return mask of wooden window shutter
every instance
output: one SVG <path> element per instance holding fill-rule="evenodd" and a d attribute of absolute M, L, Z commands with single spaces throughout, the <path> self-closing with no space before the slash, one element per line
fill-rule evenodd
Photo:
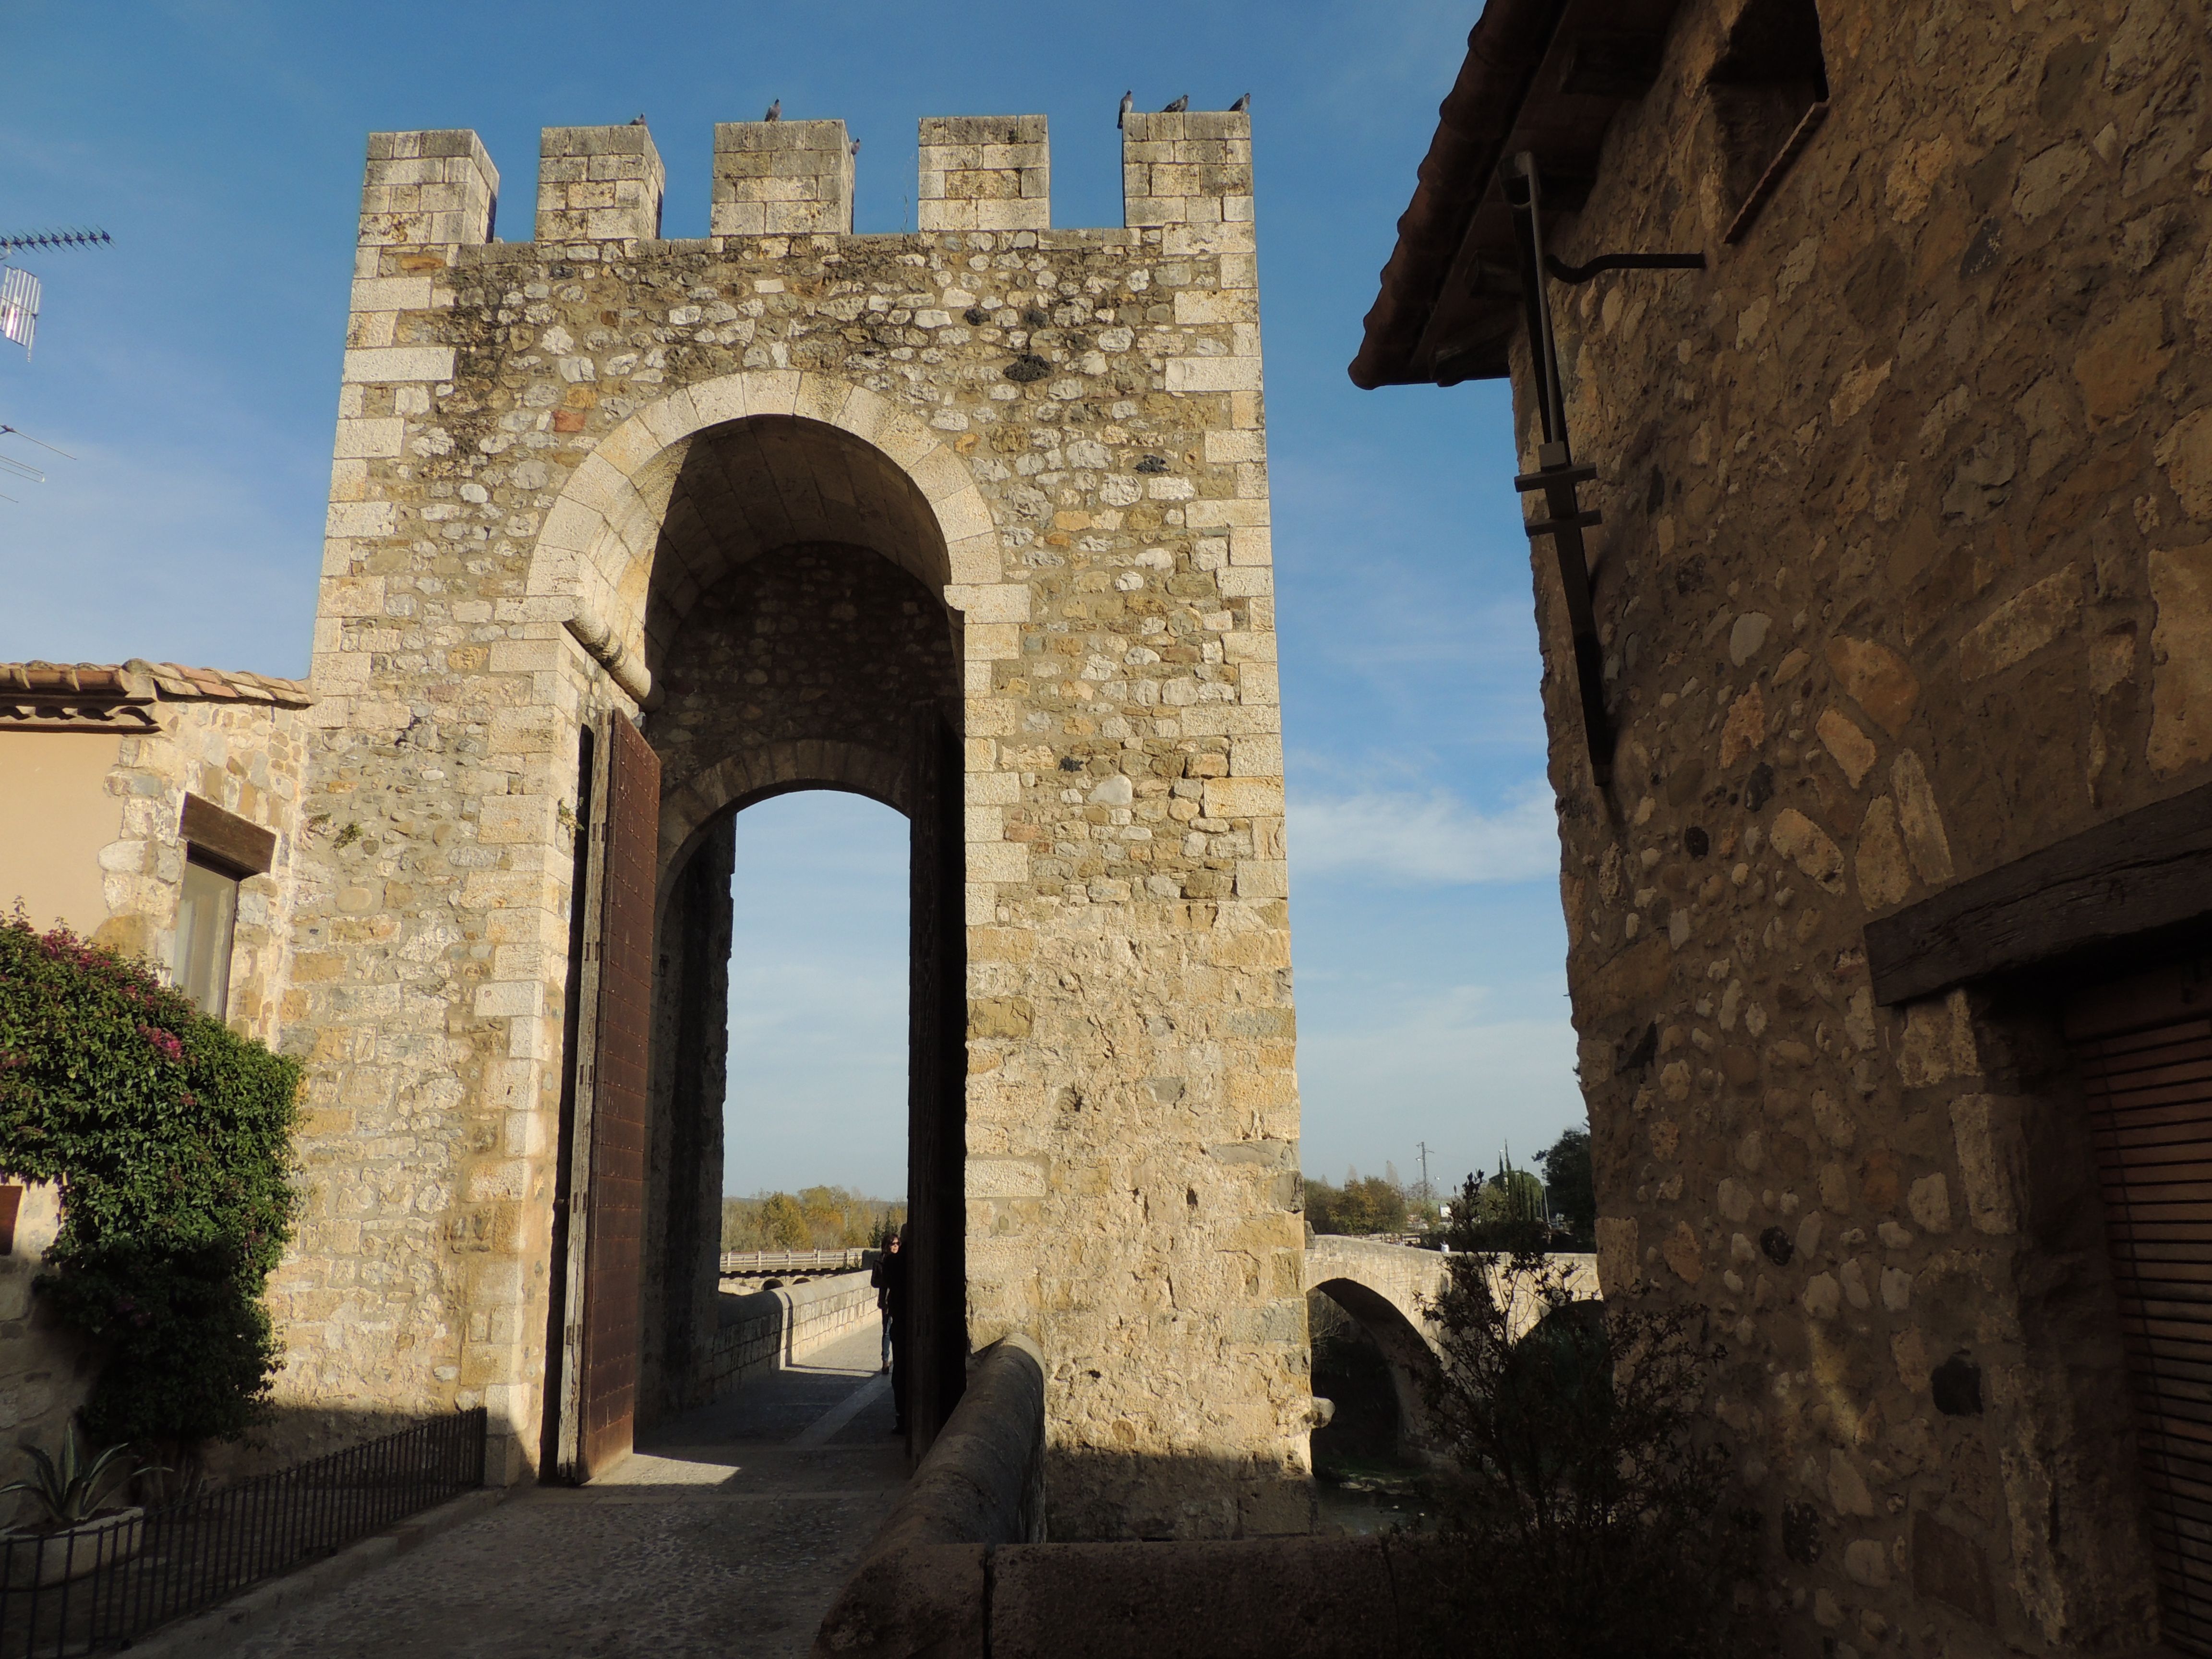
<path fill-rule="evenodd" d="M 2125 1358 L 2136 1405 L 2140 1460 L 2149 1497 L 2151 1539 L 2160 1596 L 2164 1640 L 2182 1653 L 2212 1656 L 2212 963 L 2200 963 L 2116 982 L 2081 994 L 2069 1009 L 2065 1029 L 2085 1084 L 2119 1305 Z"/>

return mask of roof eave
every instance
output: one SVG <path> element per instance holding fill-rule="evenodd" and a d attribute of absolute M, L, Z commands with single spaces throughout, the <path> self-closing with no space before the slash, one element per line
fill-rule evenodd
<path fill-rule="evenodd" d="M 1510 216 L 1497 183 L 1498 166 L 1510 152 L 1531 149 L 1544 166 L 1547 222 L 1578 209 L 1592 181 L 1607 131 L 1620 106 L 1641 96 L 1656 75 L 1679 0 L 1490 0 L 1469 37 L 1468 57 L 1447 99 L 1378 292 L 1349 375 L 1362 388 L 1502 377 L 1507 373 L 1507 344 L 1517 327 L 1520 297 L 1476 279 L 1491 265 L 1518 266 Z"/>

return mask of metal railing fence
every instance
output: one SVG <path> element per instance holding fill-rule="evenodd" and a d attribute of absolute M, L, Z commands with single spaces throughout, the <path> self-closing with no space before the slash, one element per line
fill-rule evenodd
<path fill-rule="evenodd" d="M 125 1510 L 63 1534 L 0 1535 L 0 1659 L 55 1659 L 118 1649 L 163 1624 L 217 1602 L 258 1580 L 301 1566 L 483 1483 L 488 1414 L 479 1406 L 290 1468 L 144 1510 Z"/>
<path fill-rule="evenodd" d="M 820 1272 L 834 1269 L 856 1268 L 866 1265 L 872 1251 L 862 1246 L 841 1249 L 820 1249 L 803 1251 L 772 1251 L 722 1252 L 720 1271 L 725 1276 L 780 1273 Z"/>

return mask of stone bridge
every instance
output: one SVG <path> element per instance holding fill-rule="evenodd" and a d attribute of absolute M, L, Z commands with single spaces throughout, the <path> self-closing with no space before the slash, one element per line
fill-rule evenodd
<path fill-rule="evenodd" d="M 1309 1241 L 1304 1255 L 1304 1287 L 1327 1295 L 1372 1337 L 1389 1362 L 1398 1401 L 1402 1443 L 1407 1450 L 1425 1455 L 1435 1451 L 1422 1385 L 1438 1368 L 1438 1337 L 1424 1309 L 1443 1289 L 1449 1257 L 1437 1251 L 1340 1235 L 1318 1235 Z M 1599 1297 L 1600 1291 L 1594 1255 L 1558 1255 L 1553 1260 L 1567 1267 L 1569 1285 L 1577 1297 Z M 1512 1328 L 1516 1336 L 1534 1321 L 1534 1308 L 1516 1309 Z"/>

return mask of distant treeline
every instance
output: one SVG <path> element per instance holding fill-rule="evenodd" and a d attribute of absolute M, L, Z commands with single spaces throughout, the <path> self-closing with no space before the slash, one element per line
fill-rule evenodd
<path fill-rule="evenodd" d="M 793 1194 L 776 1192 L 744 1198 L 725 1197 L 722 1207 L 722 1250 L 728 1251 L 823 1249 L 878 1245 L 886 1228 L 902 1225 L 907 1218 L 906 1203 L 872 1198 L 843 1188 L 816 1185 Z"/>
<path fill-rule="evenodd" d="M 1452 1203 L 1476 1206 L 1476 1220 L 1509 1229 L 1547 1215 L 1564 1219 L 1563 1231 L 1576 1248 L 1590 1249 L 1596 1211 L 1588 1131 L 1577 1128 L 1563 1132 L 1553 1146 L 1534 1157 L 1543 1175 L 1514 1168 L 1473 1174 Z M 1341 1184 L 1308 1176 L 1304 1182 L 1306 1219 L 1316 1233 L 1360 1235 L 1437 1232 L 1444 1219 L 1437 1196 L 1417 1182 L 1410 1187 L 1401 1182 L 1395 1167 L 1386 1164 L 1384 1175 L 1364 1176 L 1350 1169 Z"/>
<path fill-rule="evenodd" d="M 1340 1185 L 1310 1176 L 1304 1181 L 1306 1220 L 1317 1233 L 1363 1236 L 1386 1233 L 1425 1232 L 1436 1227 L 1439 1219 L 1437 1202 L 1416 1184 L 1410 1188 L 1399 1180 L 1395 1166 L 1386 1165 L 1385 1174 L 1362 1177 L 1355 1169 L 1348 1170 Z"/>

